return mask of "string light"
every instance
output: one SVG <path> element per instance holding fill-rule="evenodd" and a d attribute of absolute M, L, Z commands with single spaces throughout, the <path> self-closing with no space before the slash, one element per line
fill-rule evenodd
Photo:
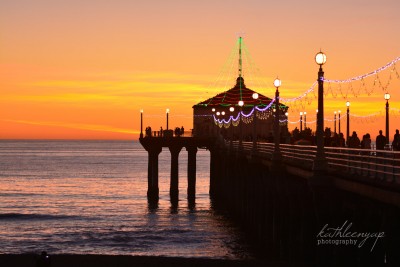
<path fill-rule="evenodd" d="M 308 90 L 301 95 L 297 97 L 293 98 L 281 98 L 279 99 L 283 102 L 293 102 L 301 99 L 307 96 L 307 94 L 308 94 L 313 91 L 315 86 L 317 83 L 317 81 L 315 81 Z"/>
<path fill-rule="evenodd" d="M 328 90 L 324 93 L 327 95 L 330 90 L 333 97 L 337 97 L 337 93 L 334 93 L 332 88 L 330 86 L 331 83 L 338 83 L 339 85 L 339 90 L 342 96 L 345 98 L 347 97 L 347 93 L 343 94 L 342 88 L 340 84 L 349 83 L 349 87 L 347 91 L 352 91 L 354 96 L 359 96 L 361 88 L 365 88 L 366 93 L 369 95 L 372 93 L 373 89 L 370 91 L 366 90 L 365 79 L 371 76 L 376 75 L 374 82 L 374 86 L 378 83 L 382 89 L 387 89 L 391 80 L 391 73 L 387 83 L 383 85 L 378 75 L 381 72 L 393 66 L 391 72 L 395 72 L 398 79 L 400 79 L 400 75 L 394 65 L 400 60 L 399 56 L 385 65 L 375 70 L 365 74 L 350 78 L 342 80 L 332 79 L 324 79 L 324 82 L 328 83 Z M 314 88 L 317 82 L 314 82 L 309 89 L 299 96 L 292 98 L 281 98 L 281 101 L 286 103 L 290 102 L 294 102 L 302 99 L 308 95 L 309 93 L 314 91 Z M 361 86 L 356 93 L 354 89 L 351 84 L 351 83 L 355 81 L 361 81 Z"/>
<path fill-rule="evenodd" d="M 243 117 L 246 118 L 241 120 L 244 121 L 250 121 L 250 123 L 253 119 L 253 114 L 255 111 L 259 111 L 255 113 L 269 113 L 268 109 L 269 110 L 270 109 L 275 100 L 273 98 L 270 103 L 267 106 L 263 107 L 256 106 L 247 114 L 246 114 L 242 111 L 240 111 L 236 117 L 236 118 L 232 116 L 229 116 L 228 120 L 222 119 L 217 119 L 216 116 L 212 115 L 214 119 L 215 122 L 219 124 L 229 123 L 232 121 L 234 122 L 233 125 L 236 126 L 235 124 L 237 124 L 240 122 L 236 122 L 241 118 L 239 117 Z M 269 116 L 269 114 L 265 117 L 268 118 Z M 217 115 L 219 115 L 219 112 L 217 112 Z M 248 118 L 251 117 L 251 119 L 245 119 Z"/>
<path fill-rule="evenodd" d="M 363 75 L 358 76 L 343 80 L 332 80 L 326 79 L 323 81 L 330 83 L 349 83 L 354 81 L 358 81 L 366 78 L 370 76 L 375 75 L 388 68 L 395 64 L 396 62 L 400 60 L 400 57 L 398 57 L 393 60 L 385 65 L 373 71 Z"/>
<path fill-rule="evenodd" d="M 341 96 L 347 99 L 350 92 L 356 97 L 364 92 L 369 96 L 373 91 L 375 87 L 378 86 L 384 90 L 387 89 L 393 76 L 400 79 L 400 76 L 396 68 L 396 63 L 400 61 L 400 57 L 397 57 L 380 68 L 368 73 L 347 79 L 342 80 L 332 79 L 327 79 L 323 80 L 327 83 L 327 90 L 324 92 L 327 94 L 331 93 L 334 98 Z M 204 92 L 208 94 L 210 91 L 221 90 L 221 85 L 225 84 L 223 88 L 228 89 L 229 81 L 228 77 L 233 75 L 231 74 L 236 71 L 237 54 L 240 44 L 242 49 L 244 58 L 243 63 L 249 69 L 247 78 L 251 81 L 255 80 L 259 87 L 265 87 L 269 90 L 268 86 L 262 86 L 261 83 L 269 84 L 264 81 L 260 72 L 249 52 L 243 40 L 238 40 L 232 49 L 227 60 L 219 73 L 217 80 L 207 88 Z M 313 100 L 317 98 L 315 91 L 317 81 L 315 81 L 305 92 L 298 96 L 293 98 L 281 98 L 282 103 L 290 103 L 291 110 L 302 110 L 307 104 L 310 105 Z M 378 74 L 390 68 L 392 67 L 390 76 L 386 83 L 382 81 Z M 375 75 L 373 86 L 366 86 L 365 79 Z M 356 81 L 360 81 L 360 86 L 354 86 L 351 84 Z M 337 84 L 337 88 L 333 88 L 330 84 Z M 341 85 L 348 84 L 347 88 Z M 267 114 L 262 114 L 262 116 L 267 117 Z M 257 118 L 261 115 L 256 113 Z M 308 94 L 313 93 L 313 95 Z"/>
<path fill-rule="evenodd" d="M 362 115 L 350 114 L 351 117 L 360 118 L 369 118 L 375 116 L 384 114 L 383 113 L 383 111 L 378 111 L 380 112 L 374 112 L 376 113 L 366 115 Z"/>
<path fill-rule="evenodd" d="M 245 117 L 247 116 L 242 116 L 241 118 L 244 123 L 248 124 L 252 122 L 254 117 L 253 115 L 251 116 L 249 116 Z"/>

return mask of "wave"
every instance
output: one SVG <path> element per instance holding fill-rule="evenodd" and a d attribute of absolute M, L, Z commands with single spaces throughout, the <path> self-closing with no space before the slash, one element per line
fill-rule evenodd
<path fill-rule="evenodd" d="M 72 219 L 84 219 L 80 216 L 58 215 L 42 214 L 32 214 L 12 213 L 2 213 L 4 214 L 0 214 L 0 220 L 52 220 L 57 219 L 55 220 Z"/>

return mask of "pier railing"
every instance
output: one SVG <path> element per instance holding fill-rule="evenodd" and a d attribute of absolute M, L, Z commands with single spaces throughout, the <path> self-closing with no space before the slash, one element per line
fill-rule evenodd
<path fill-rule="evenodd" d="M 334 172 L 338 174 L 352 174 L 358 177 L 363 177 L 366 179 L 371 179 L 386 182 L 400 183 L 400 151 L 373 150 L 361 149 L 356 149 L 340 147 L 325 147 L 325 153 L 330 172 Z M 280 144 L 280 148 L 284 162 L 289 165 L 299 166 L 304 169 L 312 170 L 313 163 L 316 153 L 316 146 L 298 145 Z M 245 153 L 255 155 L 264 158 L 271 159 L 274 148 L 274 143 L 257 142 L 255 147 L 253 142 L 242 142 L 242 149 Z M 239 149 L 239 141 L 233 141 L 232 148 L 236 150 Z M 230 147 L 230 141 L 225 144 Z"/>

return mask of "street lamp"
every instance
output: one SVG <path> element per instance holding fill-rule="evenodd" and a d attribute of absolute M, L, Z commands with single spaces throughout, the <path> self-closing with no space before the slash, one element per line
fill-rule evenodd
<path fill-rule="evenodd" d="M 385 93 L 384 96 L 385 101 L 386 99 L 386 144 L 389 144 L 389 102 L 388 102 L 390 98 L 390 94 L 389 93 Z"/>
<path fill-rule="evenodd" d="M 339 110 L 338 113 L 339 119 L 338 123 L 339 129 L 338 127 L 339 134 L 340 136 L 341 130 L 341 110 Z"/>
<path fill-rule="evenodd" d="M 307 112 L 302 113 L 304 114 L 304 129 L 306 129 L 306 116 Z"/>
<path fill-rule="evenodd" d="M 336 117 L 337 111 L 334 111 L 334 132 L 336 135 Z"/>
<path fill-rule="evenodd" d="M 274 86 L 276 87 L 275 98 L 275 104 L 276 108 L 274 124 L 274 140 L 275 146 L 272 158 L 273 164 L 272 162 L 272 167 L 277 169 L 277 170 L 281 169 L 279 167 L 281 163 L 282 156 L 280 150 L 280 135 L 279 116 L 280 112 L 279 111 L 279 88 L 281 85 L 281 80 L 277 78 L 274 81 Z"/>
<path fill-rule="evenodd" d="M 316 54 L 315 59 L 316 63 L 319 65 L 318 80 L 318 102 L 317 125 L 316 137 L 317 145 L 317 151 L 313 166 L 313 170 L 319 174 L 327 170 L 327 163 L 324 150 L 324 105 L 323 100 L 324 102 L 323 96 L 324 90 L 323 86 L 324 82 L 324 73 L 322 67 L 322 65 L 326 63 L 326 55 L 321 51 Z"/>
<path fill-rule="evenodd" d="M 349 128 L 350 130 L 349 126 L 350 116 L 349 112 L 350 102 L 348 101 L 346 102 L 347 110 L 347 122 L 346 137 L 346 141 L 348 146 L 349 134 L 350 131 Z"/>
<path fill-rule="evenodd" d="M 302 132 L 302 120 L 303 112 L 300 112 L 300 132 Z"/>
<path fill-rule="evenodd" d="M 230 112 L 232 112 L 234 111 L 234 107 L 230 107 L 229 111 L 230 109 Z"/>
<path fill-rule="evenodd" d="M 143 109 L 140 110 L 141 116 L 141 125 L 140 128 L 141 126 L 140 131 L 140 139 L 143 138 Z"/>
<path fill-rule="evenodd" d="M 169 128 L 169 111 L 170 111 L 168 107 L 166 110 L 166 120 L 167 118 L 166 123 L 166 130 L 170 129 Z"/>
<path fill-rule="evenodd" d="M 252 153 L 255 154 L 256 154 L 257 150 L 257 122 L 256 109 L 256 105 L 254 105 L 253 124 L 253 134 L 252 132 L 253 138 L 253 146 Z M 254 92 L 252 95 L 252 97 L 254 100 L 258 99 L 259 96 L 258 93 Z"/>

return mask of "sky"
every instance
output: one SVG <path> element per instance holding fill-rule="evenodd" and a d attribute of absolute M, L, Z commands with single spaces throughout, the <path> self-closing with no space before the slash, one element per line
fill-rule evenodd
<path fill-rule="evenodd" d="M 183 126 L 188 130 L 193 128 L 192 106 L 234 86 L 237 75 L 237 55 L 234 48 L 238 37 L 242 35 L 248 53 L 244 63 L 244 77 L 246 85 L 262 94 L 273 97 L 273 81 L 278 75 L 281 80 L 280 97 L 289 99 L 301 96 L 317 79 L 318 66 L 314 60 L 315 54 L 321 50 L 328 56 L 324 69 L 326 79 L 345 79 L 365 74 L 377 69 L 400 56 L 399 14 L 400 4 L 398 0 L 373 1 L 369 0 L 302 1 L 282 0 L 278 1 L 256 0 L 243 1 L 229 0 L 214 1 L 156 0 L 141 1 L 109 0 L 0 0 L 0 139 L 137 139 L 140 131 L 140 110 L 143 109 L 144 125 L 154 129 L 165 128 L 166 108 L 170 109 L 170 127 Z M 385 92 L 390 92 L 390 137 L 400 126 L 400 81 L 396 72 L 400 73 L 400 60 L 396 69 L 391 68 L 365 80 L 341 85 L 325 83 L 325 126 L 333 128 L 333 111 L 340 110 L 345 113 L 347 99 L 351 104 L 351 114 L 364 117 L 351 117 L 351 131 L 356 130 L 360 136 L 369 132 L 374 139 L 379 129 L 384 129 Z M 316 93 L 311 92 L 307 97 L 289 104 L 289 121 L 297 122 L 300 111 L 307 111 L 309 126 L 315 130 Z M 289 128 L 299 127 L 298 123 L 290 123 Z M 342 132 L 346 123 L 342 119 Z"/>

